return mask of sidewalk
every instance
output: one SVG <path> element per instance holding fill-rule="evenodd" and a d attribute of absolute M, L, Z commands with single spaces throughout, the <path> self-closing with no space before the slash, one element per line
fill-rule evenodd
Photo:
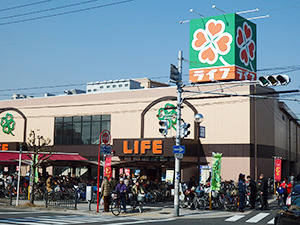
<path fill-rule="evenodd" d="M 99 208 L 99 213 L 96 212 L 96 203 L 91 203 L 91 211 L 89 211 L 89 207 L 88 203 L 77 203 L 77 210 L 70 208 L 70 209 L 59 207 L 53 207 L 53 206 L 46 208 L 44 201 L 35 201 L 35 206 L 30 206 L 29 201 L 27 200 L 19 200 L 19 206 L 15 206 L 15 200 L 13 200 L 13 205 L 9 205 L 8 203 L 4 203 L 0 201 L 0 208 L 11 209 L 16 210 L 18 209 L 32 211 L 40 211 L 61 213 L 74 214 L 88 214 L 96 216 L 115 216 L 110 212 L 103 212 L 103 207 L 101 204 Z M 144 205 L 144 213 L 134 212 L 129 212 L 126 214 L 120 214 L 119 217 L 130 217 L 150 219 L 154 219 L 161 218 L 161 219 L 172 218 L 174 217 L 174 209 L 172 203 L 168 203 L 164 205 L 162 204 L 148 204 Z M 198 210 L 184 209 L 180 209 L 180 217 L 185 218 L 185 217 L 192 218 L 213 218 L 228 217 L 234 215 L 241 214 L 235 211 L 211 210 Z M 268 201 L 270 204 L 276 200 L 276 196 L 272 196 Z M 248 209 L 242 214 L 248 214 L 254 211 Z"/>

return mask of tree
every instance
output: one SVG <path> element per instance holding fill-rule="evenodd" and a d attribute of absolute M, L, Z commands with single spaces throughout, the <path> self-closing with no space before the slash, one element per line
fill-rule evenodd
<path fill-rule="evenodd" d="M 31 189 L 30 196 L 30 203 L 34 205 L 34 192 L 36 181 L 35 182 L 36 172 L 36 168 L 37 168 L 51 157 L 52 153 L 52 152 L 45 154 L 45 146 L 49 144 L 51 141 L 48 137 L 46 140 L 43 136 L 39 135 L 37 135 L 35 131 L 31 130 L 29 136 L 27 144 L 28 144 L 28 151 L 33 153 L 30 154 L 29 152 L 28 157 L 31 159 L 32 163 L 32 169 L 30 175 L 31 186 L 30 191 Z"/>

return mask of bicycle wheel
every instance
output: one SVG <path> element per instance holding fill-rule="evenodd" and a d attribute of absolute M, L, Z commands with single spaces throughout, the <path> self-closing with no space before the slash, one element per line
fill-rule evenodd
<path fill-rule="evenodd" d="M 206 201 L 203 199 L 198 199 L 196 205 L 197 209 L 201 210 L 205 209 L 207 205 L 206 206 Z"/>
<path fill-rule="evenodd" d="M 142 213 L 143 213 L 143 203 L 141 202 L 139 202 L 139 212 Z"/>
<path fill-rule="evenodd" d="M 120 214 L 121 210 L 121 206 L 120 201 L 114 200 L 113 202 L 112 200 L 111 207 L 111 212 L 114 214 L 112 215 L 118 216 Z"/>

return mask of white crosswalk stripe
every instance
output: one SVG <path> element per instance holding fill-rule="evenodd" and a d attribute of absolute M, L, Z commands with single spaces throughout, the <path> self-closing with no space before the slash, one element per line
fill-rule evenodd
<path fill-rule="evenodd" d="M 246 221 L 246 223 L 257 223 L 261 220 L 268 216 L 270 213 L 260 213 L 251 218 Z"/>
<path fill-rule="evenodd" d="M 234 222 L 244 217 L 246 215 L 236 215 L 234 216 L 233 216 L 225 220 L 227 222 Z"/>
<path fill-rule="evenodd" d="M 269 213 L 259 213 L 255 215 L 245 221 L 245 223 L 258 223 L 265 218 L 271 214 Z M 247 215 L 235 215 L 230 217 L 226 219 L 225 218 L 225 222 L 235 222 L 240 220 L 246 216 Z M 268 224 L 274 224 L 274 218 L 272 219 L 271 220 L 266 223 Z"/>
<path fill-rule="evenodd" d="M 123 221 L 130 220 L 133 222 L 132 220 L 137 220 L 133 218 L 119 217 L 99 217 L 93 216 L 75 215 L 71 215 L 69 216 L 44 216 L 30 217 L 14 218 L 10 218 L 0 219 L 0 225 L 18 224 L 35 225 L 46 224 L 44 225 L 57 224 L 63 225 L 72 224 L 82 224 L 98 222 L 113 222 L 114 220 L 114 223 L 121 220 Z"/>

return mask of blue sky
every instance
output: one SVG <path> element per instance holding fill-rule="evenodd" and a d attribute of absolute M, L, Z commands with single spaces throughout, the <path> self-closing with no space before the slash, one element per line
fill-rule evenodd
<path fill-rule="evenodd" d="M 259 8 L 259 12 L 245 14 L 245 18 L 267 15 L 271 16 L 265 19 L 253 20 L 257 27 L 257 68 L 261 69 L 296 65 L 300 66 L 298 52 L 300 44 L 300 32 L 299 28 L 300 16 L 300 0 L 253 0 L 249 1 L 233 0 L 183 0 L 135 0 L 126 3 L 89 10 L 77 13 L 12 24 L 1 25 L 6 22 L 20 20 L 91 7 L 101 6 L 123 0 L 100 0 L 88 4 L 37 14 L 6 19 L 1 19 L 4 17 L 81 2 L 86 0 L 54 0 L 41 4 L 5 11 L 1 9 L 37 2 L 39 0 L 0 0 L 0 45 L 1 50 L 0 71 L 1 76 L 0 89 L 0 100 L 9 99 L 12 93 L 24 93 L 42 97 L 44 92 L 62 92 L 67 89 L 74 88 L 84 89 L 85 85 L 47 89 L 37 89 L 2 91 L 9 89 L 27 88 L 73 84 L 83 84 L 88 82 L 114 79 L 147 77 L 163 82 L 168 82 L 170 63 L 177 64 L 178 51 L 183 49 L 183 57 L 189 59 L 189 23 L 182 24 L 178 21 L 200 18 L 195 14 L 190 12 L 191 8 L 205 16 L 214 16 L 222 13 L 211 6 L 215 5 L 227 13 L 237 12 L 250 9 Z M 300 84 L 300 71 L 285 73 L 291 77 L 292 81 L 288 86 L 275 88 L 279 91 L 283 90 L 298 89 Z M 300 104 L 296 102 L 287 103 L 300 118 Z M 270 71 L 259 72 L 258 75 L 266 75 L 270 73 L 279 73 L 285 70 L 274 70 Z M 183 74 L 188 74 L 188 63 L 183 63 Z M 188 83 L 188 76 L 184 76 L 184 80 Z M 292 98 L 300 98 L 299 95 Z"/>

